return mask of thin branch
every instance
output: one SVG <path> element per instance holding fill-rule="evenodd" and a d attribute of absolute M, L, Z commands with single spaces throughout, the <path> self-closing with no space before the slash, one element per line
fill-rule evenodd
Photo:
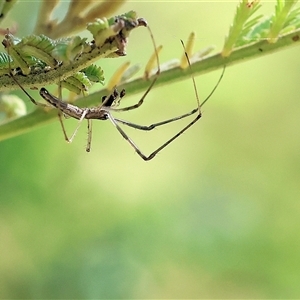
<path fill-rule="evenodd" d="M 165 84 L 169 84 L 189 78 L 192 72 L 196 76 L 218 69 L 223 68 L 224 65 L 229 66 L 240 62 L 270 54 L 281 49 L 295 45 L 300 45 L 300 28 L 298 30 L 283 36 L 279 37 L 277 43 L 270 43 L 266 40 L 263 40 L 251 45 L 248 45 L 233 51 L 229 57 L 224 58 L 220 53 L 197 62 L 193 63 L 191 71 L 188 67 L 185 71 L 178 66 L 168 70 L 162 71 L 154 87 L 158 87 Z M 56 120 L 57 116 L 57 111 L 54 109 L 49 112 L 45 112 L 40 107 L 33 112 L 27 115 L 3 124 L 0 128 L 0 141 L 6 139 L 31 131 L 31 130 L 40 126 Z M 121 89 L 125 89 L 128 96 L 145 90 L 149 85 L 149 81 L 140 78 L 124 84 L 119 87 Z M 75 101 L 75 105 L 82 106 L 93 106 L 98 105 L 103 96 L 107 95 L 109 93 L 105 88 L 103 90 L 79 99 Z"/>

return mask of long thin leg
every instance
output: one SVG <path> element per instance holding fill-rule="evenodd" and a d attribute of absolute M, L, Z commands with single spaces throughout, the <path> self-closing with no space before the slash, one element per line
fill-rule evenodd
<path fill-rule="evenodd" d="M 141 130 L 149 131 L 159 126 L 171 123 L 185 118 L 190 116 L 199 111 L 199 110 L 198 106 L 188 113 L 181 115 L 177 117 L 173 118 L 160 122 L 155 123 L 150 125 L 142 125 L 136 124 L 123 120 L 116 118 L 114 118 L 117 122 L 130 127 Z M 222 72 L 218 80 L 218 81 L 212 90 L 209 94 L 200 105 L 201 108 L 205 103 L 212 95 L 215 91 L 220 83 L 223 77 L 225 71 L 225 67 L 224 67 Z M 115 111 L 115 108 L 111 110 Z"/>
<path fill-rule="evenodd" d="M 10 74 L 10 76 L 16 83 L 20 88 L 28 97 L 32 103 L 38 106 L 45 107 L 46 107 L 48 106 L 42 103 L 34 101 L 36 100 L 21 86 L 21 85 L 17 80 L 14 75 L 13 75 L 11 71 L 10 72 L 9 76 Z"/>
<path fill-rule="evenodd" d="M 89 110 L 90 109 L 82 109 L 76 106 L 69 104 L 66 103 L 62 101 L 58 98 L 50 94 L 45 88 L 41 88 L 40 93 L 40 94 L 49 104 L 58 110 L 58 116 L 62 129 L 64 136 L 66 141 L 71 143 L 77 133 L 78 130 L 82 122 Z M 67 116 L 71 116 L 79 120 L 74 132 L 70 138 L 68 138 L 63 122 L 62 117 L 62 113 L 66 114 Z"/>
<path fill-rule="evenodd" d="M 197 87 L 195 81 L 194 76 L 191 76 L 192 78 L 193 85 L 194 89 L 197 102 L 197 105 L 200 117 L 201 117 L 201 106 L 198 93 Z M 184 51 L 185 56 L 188 63 L 188 65 L 191 71 L 192 69 L 191 64 L 183 41 L 181 39 L 181 41 Z"/>
<path fill-rule="evenodd" d="M 156 155 L 156 154 L 162 150 L 183 133 L 201 118 L 201 115 L 197 115 L 197 117 L 175 135 L 162 145 L 159 147 L 148 156 L 144 155 L 137 145 L 136 145 L 133 141 L 117 123 L 113 116 L 109 113 L 108 112 L 108 117 L 109 119 L 114 125 L 119 132 L 128 143 L 133 147 L 135 151 L 140 157 L 146 161 L 153 159 Z"/>
<path fill-rule="evenodd" d="M 157 153 L 158 153 L 162 150 L 172 142 L 176 139 L 188 129 L 193 125 L 201 118 L 201 114 L 198 114 L 194 120 L 192 121 L 186 126 L 171 138 L 166 142 L 154 151 L 148 156 L 147 160 L 149 160 L 155 157 Z"/>
<path fill-rule="evenodd" d="M 63 122 L 62 117 L 61 111 L 59 109 L 58 112 L 58 116 L 61 126 L 65 139 L 67 142 L 71 143 L 76 135 L 78 130 L 88 111 L 89 110 L 85 109 L 82 114 L 78 122 L 77 126 L 74 131 L 70 138 L 68 138 Z M 89 119 L 88 121 L 88 129 L 89 127 Z M 88 142 L 89 140 L 89 135 L 88 137 Z M 88 149 L 87 151 L 89 152 Z"/>
<path fill-rule="evenodd" d="M 33 98 L 19 83 L 10 71 L 10 75 L 12 78 L 17 84 L 21 89 L 35 105 L 43 107 L 48 107 L 48 105 L 42 104 L 44 103 L 36 102 Z M 63 123 L 62 115 L 60 110 L 58 110 L 58 116 L 59 122 L 60 122 L 64 137 L 67 142 L 71 142 L 70 141 L 67 135 L 64 124 Z"/>
<path fill-rule="evenodd" d="M 58 110 L 58 117 L 63 133 L 64 137 L 67 142 L 71 142 L 70 141 L 67 135 L 63 121 L 61 112 L 62 111 Z"/>
<path fill-rule="evenodd" d="M 86 149 L 86 152 L 90 152 L 91 147 L 92 133 L 92 120 L 90 119 L 87 120 L 88 124 L 88 137 Z"/>
<path fill-rule="evenodd" d="M 141 125 L 133 123 L 123 120 L 116 118 L 114 118 L 116 121 L 117 122 L 130 127 L 140 130 L 149 131 L 153 129 L 162 125 L 169 124 L 169 123 L 177 121 L 190 116 L 195 113 L 198 112 L 198 108 L 197 108 L 186 114 L 163 121 L 149 125 Z"/>
<path fill-rule="evenodd" d="M 119 112 L 132 110 L 137 108 L 141 106 L 142 105 L 145 98 L 145 94 L 139 101 L 138 103 L 131 106 L 120 108 L 118 108 L 110 107 L 109 110 Z M 212 95 L 214 93 L 222 79 L 225 72 L 226 67 L 225 65 L 218 80 L 218 81 L 210 93 L 205 99 L 199 106 L 200 107 L 202 107 Z M 182 115 L 182 117 L 191 115 L 191 114 L 195 113 L 198 109 L 199 108 L 195 108 L 192 112 Z M 173 119 L 176 119 L 174 120 L 181 119 L 180 116 Z M 165 122 L 168 123 L 170 122 Z M 153 84 L 152 85 L 153 87 Z M 197 96 L 198 98 L 198 95 Z"/>
<path fill-rule="evenodd" d="M 153 77 L 152 81 L 147 89 L 138 102 L 139 103 L 134 104 L 134 105 L 122 108 L 110 108 L 111 110 L 118 111 L 127 111 L 135 109 L 141 106 L 143 103 L 146 97 L 150 91 L 153 87 L 157 80 L 160 74 L 160 67 L 159 58 L 155 41 L 153 34 L 149 26 L 147 26 L 147 28 L 149 31 L 153 46 L 154 46 L 155 56 L 157 64 L 157 70 Z M 104 105 L 105 107 L 105 102 Z"/>
<path fill-rule="evenodd" d="M 149 160 L 155 157 L 157 153 L 158 153 L 162 150 L 181 135 L 182 134 L 193 125 L 201 118 L 201 107 L 210 97 L 214 92 L 219 84 L 223 76 L 225 70 L 225 66 L 223 70 L 223 71 L 216 85 L 212 91 L 204 101 L 200 104 L 199 98 L 195 81 L 194 77 L 192 75 L 192 79 L 195 92 L 196 98 L 198 105 L 198 107 L 194 110 L 191 112 L 195 111 L 194 113 L 198 111 L 198 114 L 195 119 L 194 119 L 181 130 L 171 138 L 168 140 L 149 155 L 146 159 L 143 156 L 143 159 L 147 160 Z M 190 60 L 189 60 L 183 41 L 181 41 L 184 49 L 185 51 L 185 55 L 187 59 L 190 69 L 191 67 Z M 163 125 L 162 122 L 157 124 L 162 125 Z M 169 121 L 171 120 L 166 120 Z"/>
<path fill-rule="evenodd" d="M 133 141 L 125 132 L 117 123 L 112 115 L 108 112 L 107 117 L 108 115 L 108 118 L 112 123 L 127 142 L 133 147 L 135 151 L 140 157 L 146 161 L 150 159 L 142 153 L 138 147 Z"/>
<path fill-rule="evenodd" d="M 143 126 L 143 125 L 136 124 L 123 120 L 116 118 L 114 118 L 117 122 L 130 127 L 141 130 L 149 131 L 159 126 L 171 123 L 172 122 L 188 117 L 199 111 L 198 107 L 187 113 L 179 116 L 163 121 L 148 125 Z M 225 70 L 225 65 L 223 69 L 223 70 L 218 80 L 218 81 L 210 93 L 206 98 L 200 105 L 201 108 L 205 103 L 212 95 L 217 88 L 223 77 Z M 115 108 L 111 110 L 115 111 Z"/>
<path fill-rule="evenodd" d="M 11 68 L 10 71 L 10 75 L 12 78 L 17 84 L 21 89 L 28 97 L 31 101 L 33 103 L 38 106 L 44 107 L 48 107 L 49 106 L 42 103 L 34 101 L 36 100 L 19 84 L 19 83 L 12 73 Z M 71 142 L 70 141 L 67 135 L 63 122 L 62 115 L 60 110 L 58 110 L 58 116 L 59 122 L 60 122 L 64 137 L 67 142 Z M 61 95 L 61 86 L 59 83 L 59 87 L 60 97 Z M 7 47 L 7 51 L 9 55 L 9 47 Z M 10 63 L 9 64 L 10 66 Z"/>
<path fill-rule="evenodd" d="M 48 107 L 48 105 L 38 102 L 36 102 L 34 98 L 25 90 L 17 80 L 14 75 L 13 75 L 11 71 L 10 72 L 10 76 L 16 83 L 24 93 L 25 93 L 32 103 L 38 106 L 43 107 Z"/>
<path fill-rule="evenodd" d="M 201 104 L 200 103 L 196 85 L 194 77 L 192 75 L 192 79 L 196 97 L 197 103 L 198 104 L 197 108 L 186 114 L 157 123 L 147 126 L 138 125 L 133 123 L 114 118 L 108 111 L 108 119 L 112 122 L 119 132 L 123 137 L 134 149 L 139 156 L 146 161 L 153 159 L 156 155 L 181 135 L 198 121 L 201 117 L 201 107 L 211 96 L 214 92 L 218 86 L 223 76 L 225 70 L 225 66 L 217 83 L 211 92 Z M 191 115 L 198 112 L 197 116 L 181 130 L 176 134 L 165 142 L 148 156 L 144 155 L 137 145 L 133 141 L 118 124 L 118 122 L 136 129 L 143 130 L 151 130 L 156 127 L 176 121 L 182 119 Z M 185 48 L 184 44 L 181 40 L 190 69 L 191 65 L 187 54 Z M 135 106 L 131 106 L 130 109 L 135 108 Z M 140 101 L 136 106 L 139 105 Z"/>
<path fill-rule="evenodd" d="M 154 85 L 158 77 L 156 76 L 160 73 L 157 73 L 154 75 L 155 77 L 152 81 L 150 85 L 146 91 L 138 102 L 139 103 L 134 104 L 134 105 L 122 108 L 111 108 L 111 110 L 116 111 L 127 111 L 132 110 L 138 108 L 143 104 L 146 97 Z"/>
<path fill-rule="evenodd" d="M 82 121 L 83 121 L 88 111 L 88 109 L 84 109 L 82 114 L 78 122 L 77 127 L 76 127 L 74 132 L 70 138 L 69 141 L 71 143 L 76 135 L 78 130 L 81 125 Z"/>
<path fill-rule="evenodd" d="M 225 65 L 222 72 L 222 73 L 218 80 L 218 81 L 210 93 L 202 103 L 200 105 L 199 98 L 199 97 L 194 78 L 192 76 L 194 88 L 198 105 L 198 108 L 195 109 L 189 113 L 183 115 L 169 120 L 162 124 L 158 123 L 156 123 L 161 125 L 169 123 L 173 120 L 175 121 L 191 115 L 193 114 L 202 107 L 205 103 L 211 96 L 214 93 L 222 79 L 225 71 Z M 139 107 L 143 104 L 145 98 L 154 85 L 158 77 L 159 77 L 160 71 L 159 61 L 158 54 L 155 52 L 157 56 L 158 69 L 155 75 L 154 79 L 150 85 L 147 90 L 137 104 L 130 106 L 122 108 L 115 108 L 111 107 L 110 110 L 119 112 L 123 111 L 127 111 L 135 109 Z M 191 69 L 191 65 L 186 51 L 185 50 L 185 55 L 187 59 L 188 63 Z M 154 43 L 155 43 L 153 36 L 151 31 L 150 30 L 151 37 Z M 154 124 L 147 127 L 152 127 L 152 126 L 156 127 L 160 125 L 158 125 Z M 184 50 L 185 48 L 183 41 L 181 40 Z M 129 126 L 131 125 L 124 123 L 125 124 Z M 131 126 L 135 128 L 137 127 Z M 122 122 L 122 120 L 119 121 Z M 156 48 L 155 44 L 154 45 Z M 149 129 L 144 129 L 147 130 Z"/>
<path fill-rule="evenodd" d="M 31 95 L 25 90 L 17 80 L 13 74 L 12 72 L 10 58 L 8 58 L 9 71 L 9 75 L 21 89 L 28 97 L 32 103 L 38 106 L 46 107 L 47 105 L 40 103 L 35 101 Z M 6 42 L 7 42 L 5 47 L 8 55 L 10 56 L 10 42 L 8 40 L 7 36 L 6 36 L 5 35 Z M 9 29 L 7 29 L 7 34 L 8 36 L 9 32 Z"/>
<path fill-rule="evenodd" d="M 58 108 L 58 116 L 59 122 L 60 122 L 64 137 L 67 142 L 71 142 L 70 141 L 67 135 L 63 121 L 62 116 L 62 114 L 60 110 Z M 62 97 L 62 92 L 61 83 L 59 80 L 59 94 L 58 96 L 60 100 Z"/>

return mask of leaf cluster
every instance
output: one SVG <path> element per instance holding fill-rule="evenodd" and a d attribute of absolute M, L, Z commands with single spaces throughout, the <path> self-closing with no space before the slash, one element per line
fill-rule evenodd
<path fill-rule="evenodd" d="M 93 41 L 88 41 L 79 37 L 68 37 L 60 39 L 55 36 L 56 31 L 62 34 L 61 26 L 68 21 L 77 31 L 75 13 L 85 3 L 87 8 L 93 4 L 97 6 L 97 1 L 71 1 L 70 8 L 63 21 L 59 22 L 51 19 L 51 13 L 59 0 L 55 1 L 43 1 L 41 11 L 44 15 L 44 22 L 39 21 L 35 32 L 39 34 L 20 39 L 10 36 L 5 43 L 9 44 L 9 56 L 6 52 L 0 53 L 0 70 L 3 74 L 0 78 L 1 90 L 8 90 L 18 88 L 17 82 L 24 87 L 41 87 L 45 85 L 55 83 L 63 86 L 78 93 L 88 88 L 92 82 L 102 82 L 104 78 L 101 68 L 92 64 L 102 58 L 126 55 L 125 49 L 130 32 L 135 28 L 148 25 L 144 19 L 138 19 L 134 12 L 108 19 L 101 17 L 86 26 L 93 36 Z M 262 5 L 259 0 L 250 1 L 242 0 L 238 5 L 231 25 L 221 52 L 208 57 L 207 55 L 213 47 L 208 47 L 203 51 L 193 53 L 192 48 L 195 35 L 191 34 L 186 48 L 192 64 L 191 68 L 187 68 L 185 54 L 179 63 L 173 61 L 165 63 L 161 66 L 161 72 L 154 87 L 184 79 L 193 75 L 198 75 L 248 59 L 271 53 L 279 49 L 290 46 L 299 44 L 300 36 L 300 8 L 296 6 L 296 1 L 277 0 L 274 13 L 270 16 L 256 15 Z M 55 112 L 46 113 L 40 109 L 0 126 L 0 140 L 22 133 L 55 118 Z M 145 81 L 146 76 L 121 84 L 120 88 L 126 89 L 126 95 L 146 90 L 149 86 L 149 82 Z M 87 106 L 96 105 L 102 97 L 108 93 L 105 89 L 81 99 L 76 100 L 74 104 Z M 117 81 L 128 80 L 126 70 L 129 66 L 125 64 L 118 72 Z M 92 15 L 91 10 L 82 9 L 78 14 L 80 21 Z M 15 71 L 14 78 L 7 76 L 9 72 L 8 65 Z M 154 73 L 146 68 L 149 78 Z M 102 1 L 102 5 L 108 5 L 108 1 Z M 46 26 L 50 33 L 45 35 Z M 24 65 L 18 58 L 25 60 Z"/>
<path fill-rule="evenodd" d="M 231 26 L 223 47 L 222 54 L 225 57 L 229 56 L 234 49 L 239 47 L 248 45 L 259 41 L 266 40 L 270 43 L 275 43 L 280 36 L 296 30 L 300 27 L 300 8 L 295 6 L 297 0 L 292 1 L 278 0 L 273 15 L 269 16 L 264 16 L 262 15 L 252 16 L 262 7 L 259 0 L 250 1 L 244 0 L 239 3 Z"/>
<path fill-rule="evenodd" d="M 31 35 L 20 39 L 15 37 L 11 34 L 6 34 L 3 44 L 6 49 L 6 53 L 0 53 L 0 79 L 2 90 L 16 87 L 19 84 L 26 87 L 29 86 L 33 87 L 40 86 L 50 83 L 55 83 L 59 84 L 78 94 L 83 92 L 87 92 L 89 87 L 95 82 L 104 83 L 104 77 L 102 69 L 92 63 L 103 57 L 115 57 L 125 55 L 127 41 L 130 31 L 137 27 L 146 25 L 143 20 L 137 19 L 135 12 L 130 12 L 125 14 L 108 19 L 104 18 L 95 20 L 94 22 L 87 25 L 87 29 L 91 32 L 93 39 L 89 43 L 86 38 L 78 36 L 54 40 L 44 35 Z M 15 74 L 9 77 L 5 76 Z"/>

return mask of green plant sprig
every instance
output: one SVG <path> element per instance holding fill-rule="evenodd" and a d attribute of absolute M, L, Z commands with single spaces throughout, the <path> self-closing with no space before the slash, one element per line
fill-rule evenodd
<path fill-rule="evenodd" d="M 271 17 L 266 17 L 261 15 L 251 18 L 256 11 L 261 7 L 258 0 L 250 1 L 244 0 L 240 2 L 237 8 L 233 23 L 230 28 L 229 33 L 225 40 L 224 46 L 221 54 L 225 57 L 229 56 L 233 49 L 239 47 L 256 42 L 263 39 L 267 39 L 270 44 L 276 42 L 279 36 L 295 30 L 300 27 L 300 7 L 295 8 L 296 0 L 292 1 L 278 0 L 275 8 L 275 12 Z"/>
<path fill-rule="evenodd" d="M 86 71 L 89 66 L 101 58 L 123 56 L 125 54 L 127 39 L 131 31 L 140 26 L 147 26 L 143 19 L 137 19 L 135 12 L 131 12 L 109 19 L 98 19 L 92 23 L 88 24 L 87 28 L 92 34 L 94 38 L 92 42 L 88 43 L 83 39 L 78 36 L 67 39 L 52 40 L 44 35 L 37 36 L 33 35 L 18 39 L 8 33 L 3 43 L 10 55 L 4 53 L 0 53 L 0 71 L 2 75 L 0 78 L 0 91 L 5 91 L 15 89 L 19 87 L 17 82 L 25 88 L 41 87 L 53 83 L 58 84 L 64 80 L 69 79 L 65 86 L 76 92 L 76 87 L 75 82 L 78 81 L 78 93 L 82 92 L 80 85 L 81 83 L 85 89 L 90 85 L 87 81 L 89 78 L 90 73 Z M 93 78 L 98 77 L 96 82 L 103 82 L 104 78 L 100 68 L 93 67 Z M 14 77 L 8 76 L 11 72 L 11 68 L 15 69 L 20 68 L 21 72 L 17 72 Z M 83 71 L 85 77 L 75 73 Z M 70 85 L 71 76 L 75 77 Z"/>
<path fill-rule="evenodd" d="M 191 74 L 198 75 L 227 66 L 246 60 L 268 54 L 293 45 L 299 45 L 300 37 L 300 8 L 294 8 L 295 0 L 292 5 L 287 7 L 283 5 L 281 0 L 277 0 L 277 5 L 276 10 L 282 24 L 281 29 L 277 35 L 276 43 L 270 42 L 270 38 L 265 38 L 270 34 L 273 22 L 276 22 L 273 16 L 269 17 L 263 19 L 256 17 L 249 21 L 249 17 L 258 9 L 258 1 L 242 1 L 236 12 L 241 16 L 236 16 L 227 39 L 228 43 L 225 42 L 226 50 L 224 56 L 224 48 L 220 53 L 195 62 L 193 61 L 192 68 L 183 69 L 178 66 L 171 63 L 164 64 L 167 68 L 162 71 L 154 87 L 157 87 L 163 84 L 168 84 L 188 78 Z M 46 112 L 40 108 L 27 115 L 3 124 L 0 128 L 0 140 L 8 138 L 29 131 L 34 128 L 51 121 L 55 119 L 56 114 L 55 110 L 46 113 Z M 60 73 L 53 70 L 53 77 L 48 75 L 39 80 L 35 78 L 36 82 L 27 79 L 32 77 L 17 78 L 24 87 L 40 86 L 45 84 L 45 80 L 49 83 L 54 83 L 72 74 L 73 69 L 67 69 L 67 66 L 63 66 Z M 144 91 L 148 88 L 150 82 L 144 78 L 140 78 L 120 85 L 119 88 L 126 88 L 126 94 L 129 95 Z M 86 97 L 79 98 L 75 101 L 75 105 L 81 106 L 94 106 L 99 104 L 99 99 L 108 94 L 109 90 L 103 89 L 102 90 Z M 10 77 L 6 76 L 9 82 L 4 82 L 7 89 L 16 87 Z M 94 35 L 97 31 L 97 27 L 92 26 L 90 29 Z M 103 43 L 103 38 L 96 39 L 96 43 Z M 115 53 L 109 47 L 104 51 L 111 51 L 112 55 Z M 247 13 L 243 12 L 246 8 L 253 11 Z M 282 20 L 282 14 L 286 17 L 285 23 Z M 109 53 L 104 53 L 101 57 L 105 57 Z M 278 13 L 284 10 L 285 14 Z M 245 8 L 239 8 L 242 4 Z M 77 67 L 75 62 L 72 66 Z M 83 68 L 82 64 L 78 69 Z M 86 60 L 91 60 L 89 56 Z M 41 73 L 38 77 L 43 77 Z M 118 39 L 116 43 L 118 46 Z"/>
<path fill-rule="evenodd" d="M 292 20 L 296 17 L 294 13 L 299 14 L 299 9 L 293 11 L 292 9 L 297 2 L 297 0 L 277 0 L 277 4 L 275 7 L 275 12 L 271 20 L 271 27 L 269 33 L 267 37 L 271 43 L 272 43 L 276 42 L 279 35 L 285 28 L 285 27 L 289 27 L 291 19 L 288 15 L 292 15 Z M 292 28 L 288 29 L 292 31 Z"/>
<path fill-rule="evenodd" d="M 193 63 L 192 69 L 181 69 L 179 66 L 163 71 L 159 77 L 154 87 L 155 88 L 166 84 L 170 84 L 190 77 L 192 75 L 197 76 L 218 69 L 223 68 L 224 65 L 229 66 L 240 62 L 259 57 L 278 51 L 284 48 L 293 46 L 300 45 L 300 29 L 280 37 L 276 43 L 269 43 L 266 39 L 240 48 L 233 51 L 229 57 L 224 58 L 221 52 L 197 62 Z M 51 122 L 55 121 L 57 117 L 57 111 L 54 109 L 49 112 L 47 112 L 40 108 L 39 108 L 25 116 L 19 118 L 3 124 L 0 127 L 0 141 L 6 139 L 31 131 L 33 129 Z M 140 78 L 120 85 L 120 89 L 125 89 L 127 96 L 135 94 L 144 91 L 149 85 L 151 81 Z M 83 107 L 84 106 L 94 106 L 99 104 L 102 97 L 110 93 L 105 88 L 100 91 L 78 99 L 73 104 Z"/>
<path fill-rule="evenodd" d="M 226 37 L 222 52 L 222 56 L 226 57 L 230 55 L 237 41 L 242 37 L 247 35 L 247 34 L 254 25 L 258 23 L 262 15 L 258 16 L 253 19 L 249 21 L 250 17 L 262 6 L 259 4 L 259 0 L 251 1 L 246 0 L 242 0 L 237 7 L 236 13 L 233 22 L 231 26 L 227 37 Z"/>

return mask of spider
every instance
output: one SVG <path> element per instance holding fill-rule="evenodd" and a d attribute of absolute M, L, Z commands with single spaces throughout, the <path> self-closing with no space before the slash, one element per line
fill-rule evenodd
<path fill-rule="evenodd" d="M 147 25 L 155 51 L 155 55 L 157 66 L 157 70 L 153 77 L 152 81 L 149 86 L 140 99 L 136 104 L 122 108 L 117 108 L 117 106 L 125 95 L 125 90 L 118 91 L 115 87 L 111 94 L 103 97 L 100 105 L 96 107 L 86 108 L 81 108 L 75 105 L 63 101 L 49 93 L 44 87 L 40 89 L 40 96 L 53 107 L 57 109 L 59 118 L 66 141 L 71 142 L 75 136 L 83 120 L 87 118 L 88 128 L 88 139 L 86 149 L 89 153 L 91 148 L 92 128 L 92 119 L 103 120 L 109 120 L 115 127 L 122 136 L 142 159 L 146 161 L 153 159 L 157 154 L 165 148 L 198 121 L 202 117 L 201 108 L 208 100 L 216 90 L 224 74 L 225 66 L 216 84 L 210 93 L 202 103 L 200 102 L 194 77 L 191 76 L 197 104 L 196 108 L 189 112 L 163 121 L 146 126 L 119 119 L 113 116 L 112 112 L 116 111 L 121 112 L 137 109 L 143 104 L 146 97 L 153 87 L 160 74 L 160 67 L 157 49 L 151 29 Z M 146 156 L 140 149 L 121 127 L 119 124 L 125 125 L 143 131 L 149 131 L 157 127 L 186 118 L 195 114 L 197 116 L 184 127 L 150 154 Z M 80 120 L 74 132 L 69 139 L 67 135 L 62 121 L 61 114 Z M 188 68 L 192 68 L 184 43 L 181 41 L 188 64 Z M 19 85 L 34 104 L 38 104 L 24 89 L 24 88 Z"/>

